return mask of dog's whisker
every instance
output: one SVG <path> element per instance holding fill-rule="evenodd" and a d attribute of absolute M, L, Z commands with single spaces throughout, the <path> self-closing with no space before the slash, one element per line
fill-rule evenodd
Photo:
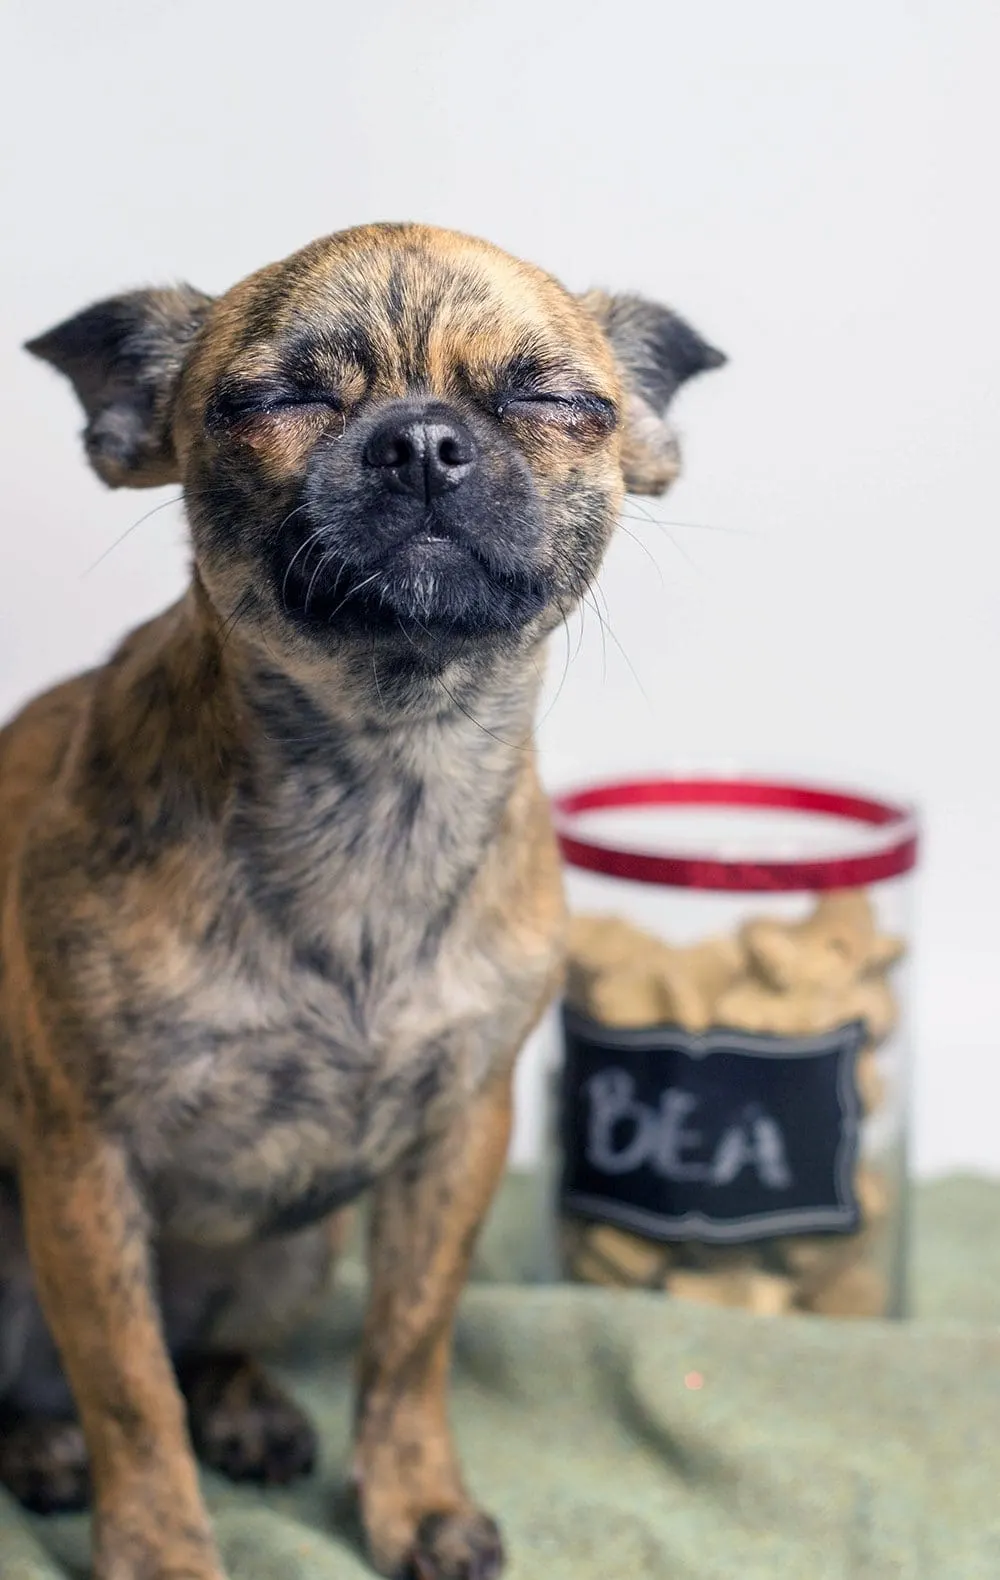
<path fill-rule="evenodd" d="M 484 734 L 506 748 L 515 751 L 523 751 L 527 749 L 525 742 L 512 742 L 502 737 L 479 720 L 461 701 L 448 686 L 443 677 L 438 676 L 437 681 L 457 709 Z"/>
<path fill-rule="evenodd" d="M 373 631 L 372 635 L 371 654 L 371 664 L 374 683 L 376 692 L 383 716 L 387 717 L 387 711 L 378 676 L 376 658 L 376 635 Z"/>
<path fill-rule="evenodd" d="M 287 596 L 288 582 L 296 561 L 301 553 L 306 552 L 306 559 L 308 559 L 308 551 L 322 534 L 323 529 L 319 528 L 296 550 L 286 569 L 282 580 L 281 595 L 282 608 L 287 612 L 289 611 Z"/>
<path fill-rule="evenodd" d="M 608 621 L 604 619 L 595 601 L 593 607 L 601 625 L 616 646 L 643 698 L 648 707 L 652 710 L 651 700 L 628 654 L 620 640 Z M 606 664 L 603 678 L 606 682 Z"/>
<path fill-rule="evenodd" d="M 285 527 L 295 516 L 308 508 L 308 502 L 302 502 L 290 511 L 286 515 L 274 530 L 274 535 L 277 536 L 283 531 Z"/>
<path fill-rule="evenodd" d="M 237 624 L 244 614 L 248 612 L 256 597 L 255 591 L 251 588 L 239 599 L 221 627 L 221 635 L 220 652 L 224 651 L 236 629 Z"/>
<path fill-rule="evenodd" d="M 606 685 L 608 676 L 607 655 L 607 636 L 608 628 L 594 597 L 583 594 L 583 602 L 589 606 L 597 618 L 601 637 L 602 665 L 602 685 Z"/>
<path fill-rule="evenodd" d="M 526 750 L 526 744 L 513 742 L 506 740 L 490 729 L 479 720 L 464 705 L 447 684 L 441 674 L 434 676 L 436 682 L 446 694 L 456 708 L 483 733 L 503 746 L 511 750 L 520 751 Z M 414 623 L 430 638 L 431 634 L 418 618 L 414 617 Z M 408 638 L 412 644 L 412 638 Z"/>
<path fill-rule="evenodd" d="M 356 596 L 366 588 L 377 580 L 381 572 L 377 571 L 362 582 L 349 590 L 344 597 L 328 617 L 327 624 L 331 624 L 335 617 L 350 599 Z"/>
<path fill-rule="evenodd" d="M 592 580 L 583 590 L 581 594 L 581 608 L 591 608 L 597 617 L 601 636 L 602 656 L 602 685 L 607 683 L 607 655 L 606 626 L 596 601 L 598 594 L 604 596 L 603 591 L 596 580 Z"/>
<path fill-rule="evenodd" d="M 673 535 L 671 531 L 664 526 L 663 528 L 664 534 L 677 553 L 700 575 L 704 576 L 706 572 L 682 546 Z"/>
<path fill-rule="evenodd" d="M 152 517 L 167 508 L 172 506 L 183 505 L 185 497 L 184 492 L 153 507 L 134 522 L 91 563 L 81 574 L 81 580 L 86 578 L 106 560 L 114 550 L 120 546 L 131 534 Z"/>
<path fill-rule="evenodd" d="M 282 607 L 287 611 L 287 589 L 289 578 L 299 555 L 308 550 L 322 535 L 326 529 L 324 525 L 320 525 L 298 547 L 288 563 L 282 580 L 281 595 Z M 275 536 L 279 535 L 286 525 L 299 510 L 306 509 L 305 505 L 301 505 L 286 516 L 276 529 Z"/>
<path fill-rule="evenodd" d="M 576 648 L 574 654 L 574 662 L 578 659 L 582 648 L 585 635 L 585 627 L 586 605 L 582 599 L 579 605 L 580 617 L 580 626 Z"/>
<path fill-rule="evenodd" d="M 272 647 L 268 634 L 264 627 L 262 610 L 258 602 L 255 612 L 257 617 L 258 630 L 262 643 L 270 655 L 276 666 L 280 668 L 282 660 Z"/>
<path fill-rule="evenodd" d="M 625 526 L 624 522 L 619 522 L 619 529 L 642 550 L 656 571 L 661 587 L 665 588 L 666 584 L 663 575 L 662 568 L 649 548 L 639 537 Z"/>
<path fill-rule="evenodd" d="M 709 532 L 740 536 L 759 537 L 763 535 L 756 529 L 717 523 L 694 522 L 658 516 L 644 507 L 632 496 L 628 496 L 626 503 L 621 509 L 620 515 L 635 522 L 643 522 L 660 527 L 667 527 L 685 530 Z M 639 514 L 627 515 L 627 506 L 638 510 Z"/>
<path fill-rule="evenodd" d="M 535 736 L 552 713 L 559 700 L 567 680 L 571 664 L 575 655 L 571 649 L 571 639 L 567 623 L 567 613 L 557 601 L 556 605 L 562 617 L 562 627 L 566 640 L 566 651 L 561 679 L 554 695 L 549 705 L 535 726 L 532 732 Z"/>
<path fill-rule="evenodd" d="M 303 607 L 303 612 L 308 615 L 310 602 L 317 582 L 325 567 L 334 556 L 332 551 L 327 551 L 320 559 L 309 581 Z"/>
<path fill-rule="evenodd" d="M 645 512 L 642 519 L 659 527 L 679 555 L 700 574 L 705 574 L 703 569 L 682 547 L 673 536 L 666 521 L 658 520 Z M 663 585 L 662 570 L 649 550 L 647 545 L 643 544 L 639 538 L 625 526 L 625 519 L 638 520 L 634 517 L 628 518 L 622 517 L 619 521 L 619 528 L 645 551 L 655 565 Z"/>

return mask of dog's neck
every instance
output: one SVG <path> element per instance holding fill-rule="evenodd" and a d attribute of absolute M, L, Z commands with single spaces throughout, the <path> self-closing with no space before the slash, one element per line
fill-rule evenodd
<path fill-rule="evenodd" d="M 393 971 L 406 971 L 419 953 L 421 933 L 412 918 L 422 917 L 428 940 L 445 924 L 501 828 L 503 810 L 523 773 L 533 771 L 532 727 L 542 667 L 521 655 L 487 655 L 438 680 L 424 676 L 410 689 L 409 707 L 398 705 L 407 681 L 388 664 L 380 681 L 378 646 L 345 662 L 293 668 L 242 655 L 237 671 L 248 756 L 229 833 L 243 848 L 256 902 L 281 931 L 322 942 L 376 993 Z"/>
<path fill-rule="evenodd" d="M 171 794 L 180 819 L 207 818 L 243 872 L 256 904 L 280 930 L 300 936 L 326 933 L 335 915 L 339 952 L 364 956 L 366 927 L 391 931 L 393 910 L 443 915 L 478 869 L 518 780 L 533 772 L 532 726 L 542 670 L 538 652 L 474 657 L 446 677 L 420 676 L 410 687 L 411 707 L 403 706 L 406 679 L 387 665 L 382 682 L 378 654 L 351 652 L 322 661 L 298 657 L 288 662 L 238 632 L 228 634 L 196 588 L 180 604 L 130 641 L 110 669 L 110 691 L 94 720 L 96 746 L 109 747 L 132 783 L 133 799 L 163 826 L 162 803 Z M 138 695 L 149 699 L 141 737 L 125 738 L 121 721 L 136 719 Z M 133 705 L 123 708 L 117 687 L 132 691 Z"/>

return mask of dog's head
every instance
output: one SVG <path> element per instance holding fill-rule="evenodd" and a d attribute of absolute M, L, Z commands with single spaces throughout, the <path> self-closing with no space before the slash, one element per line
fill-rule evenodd
<path fill-rule="evenodd" d="M 682 381 L 725 360 L 673 312 L 635 297 L 571 296 L 554 279 L 478 240 L 421 226 L 376 225 L 329 237 L 258 273 L 215 300 L 186 287 L 136 292 L 97 304 L 28 345 L 70 378 L 86 411 L 85 447 L 93 468 L 111 486 L 183 483 L 200 579 L 223 619 L 251 607 L 271 648 L 326 649 L 376 639 L 432 664 L 463 644 L 526 644 L 559 622 L 594 578 L 627 489 L 660 494 L 678 473 L 678 453 L 666 412 Z"/>

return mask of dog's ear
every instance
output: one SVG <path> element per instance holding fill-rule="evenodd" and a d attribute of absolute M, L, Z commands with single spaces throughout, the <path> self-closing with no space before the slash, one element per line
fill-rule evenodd
<path fill-rule="evenodd" d="M 626 395 L 622 462 L 626 487 L 634 493 L 661 494 L 675 480 L 680 468 L 679 445 L 665 414 L 679 386 L 694 375 L 723 365 L 728 360 L 673 311 L 634 295 L 610 295 L 597 290 L 586 293 L 581 302 L 596 318 L 612 346 Z"/>
<path fill-rule="evenodd" d="M 180 481 L 171 432 L 172 408 L 183 362 L 208 313 L 212 299 L 187 286 L 137 291 L 97 303 L 26 344 L 26 349 L 69 377 L 88 419 L 83 437 L 86 453 L 95 471 L 110 486 L 148 487 Z"/>

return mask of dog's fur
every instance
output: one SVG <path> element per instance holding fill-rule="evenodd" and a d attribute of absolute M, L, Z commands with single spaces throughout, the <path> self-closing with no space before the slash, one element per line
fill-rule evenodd
<path fill-rule="evenodd" d="M 87 415 L 86 454 L 111 486 L 183 485 L 193 544 L 193 583 L 181 602 L 130 635 L 106 664 L 34 700 L 0 736 L 0 1343 L 1 1479 L 36 1508 L 75 1506 L 93 1483 L 96 1574 L 103 1580 L 216 1580 L 220 1574 L 189 1443 L 229 1474 L 282 1481 L 310 1467 L 314 1450 L 309 1424 L 247 1355 L 288 1329 L 323 1288 L 343 1205 L 373 1185 L 370 1307 L 359 1370 L 355 1457 L 361 1512 L 373 1560 L 385 1572 L 487 1580 L 501 1565 L 497 1528 L 467 1497 L 449 1442 L 444 1393 L 453 1313 L 477 1230 L 505 1161 L 515 1054 L 558 983 L 564 922 L 557 854 L 530 745 L 543 642 L 595 578 L 626 487 L 660 493 L 678 470 L 666 409 L 680 381 L 723 360 L 673 313 L 635 298 L 572 297 L 548 276 L 478 241 L 424 227 L 381 225 L 325 238 L 213 300 L 188 288 L 137 292 L 89 308 L 28 347 L 71 379 Z"/>

